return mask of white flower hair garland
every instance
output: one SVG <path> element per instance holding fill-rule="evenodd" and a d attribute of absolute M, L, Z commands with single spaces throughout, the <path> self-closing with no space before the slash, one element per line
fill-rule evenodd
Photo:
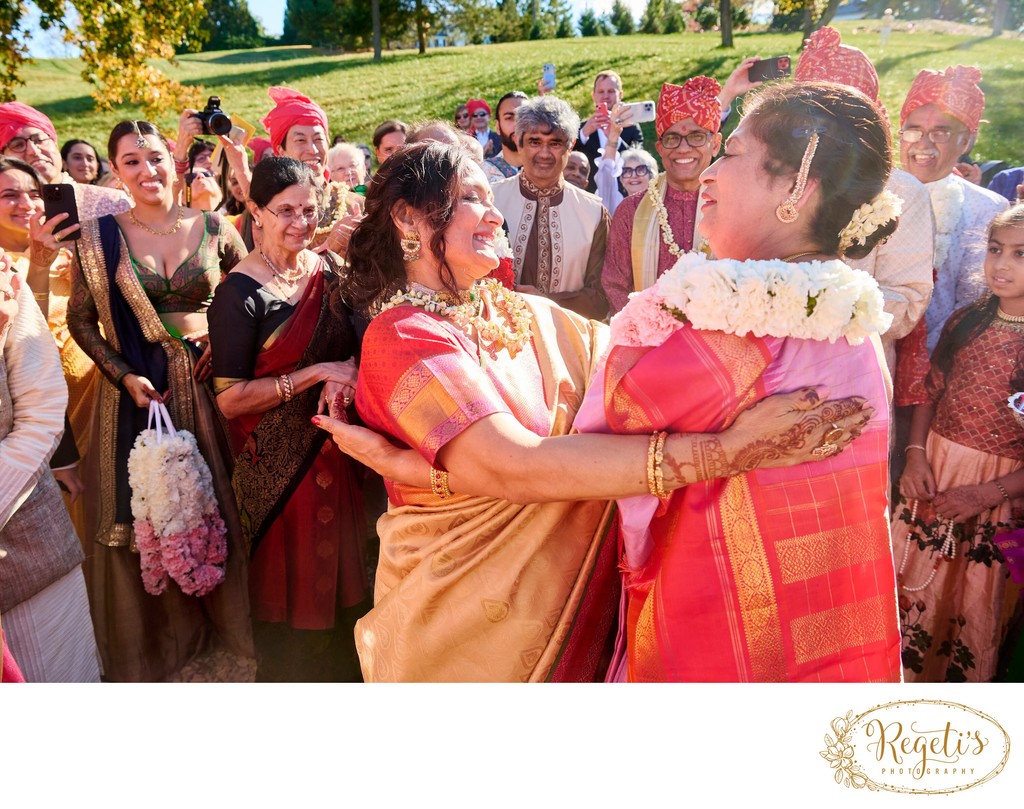
<path fill-rule="evenodd" d="M 835 342 L 842 337 L 857 345 L 871 334 L 885 332 L 893 318 L 883 310 L 884 298 L 874 278 L 862 271 L 853 269 L 840 261 L 789 263 L 780 260 L 762 261 L 709 260 L 699 254 L 687 254 L 649 289 L 631 295 L 626 307 L 611 320 L 612 343 L 622 346 L 658 346 L 688 322 L 695 328 L 744 335 L 800 338 Z"/>
<path fill-rule="evenodd" d="M 903 200 L 886 189 L 877 195 L 870 201 L 862 205 L 855 211 L 849 224 L 841 231 L 838 249 L 840 255 L 844 255 L 850 248 L 857 244 L 866 244 L 868 237 L 889 222 L 898 218 L 902 211 Z"/>

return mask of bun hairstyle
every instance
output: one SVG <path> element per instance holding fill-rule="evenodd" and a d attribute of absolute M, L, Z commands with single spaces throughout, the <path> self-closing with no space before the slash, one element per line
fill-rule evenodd
<path fill-rule="evenodd" d="M 391 155 L 373 177 L 368 187 L 363 218 L 351 236 L 348 253 L 349 271 L 344 281 L 346 298 L 353 309 L 372 314 L 377 304 L 383 302 L 408 284 L 398 228 L 391 217 L 396 207 L 403 203 L 425 217 L 432 232 L 430 240 L 423 245 L 439 261 L 441 281 L 452 295 L 458 295 L 454 274 L 445 259 L 445 233 L 453 217 L 461 182 L 473 160 L 465 149 L 433 141 L 424 141 L 405 146 Z"/>
<path fill-rule="evenodd" d="M 127 135 L 134 135 L 138 138 L 151 135 L 157 136 L 169 154 L 171 150 L 167 140 L 161 132 L 152 124 L 146 121 L 125 120 L 118 123 L 113 129 L 108 140 L 108 158 L 111 164 L 115 164 L 116 160 L 119 140 Z"/>
<path fill-rule="evenodd" d="M 858 208 L 875 200 L 884 189 L 892 168 L 892 140 L 886 121 L 876 104 L 862 93 L 847 86 L 829 82 L 799 82 L 771 85 L 758 92 L 745 104 L 744 119 L 753 135 L 767 147 L 768 156 L 763 167 L 774 178 L 798 174 L 811 134 L 820 136 L 807 176 L 819 181 L 820 203 L 810 223 L 810 234 L 823 254 L 838 254 L 841 235 Z M 896 230 L 898 219 L 894 217 L 866 236 L 864 242 L 851 245 L 845 251 L 845 256 L 854 259 L 865 257 Z"/>
<path fill-rule="evenodd" d="M 952 369 L 956 355 L 961 349 L 981 335 L 996 316 L 1000 302 L 998 297 L 991 294 L 957 312 L 951 317 L 949 327 L 944 331 L 937 344 L 932 357 L 931 363 L 947 373 Z M 1009 227 L 1024 229 L 1024 204 L 1017 204 L 998 214 L 989 225 L 988 234 L 990 240 L 996 230 Z M 1013 374 L 1009 382 L 1008 393 L 1024 392 L 1024 352 L 1018 356 Z"/>

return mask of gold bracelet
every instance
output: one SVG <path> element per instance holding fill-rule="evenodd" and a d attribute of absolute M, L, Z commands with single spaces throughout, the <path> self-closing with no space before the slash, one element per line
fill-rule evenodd
<path fill-rule="evenodd" d="M 33 294 L 34 299 L 38 302 L 48 302 L 49 298 L 49 292 L 37 292 Z"/>
<path fill-rule="evenodd" d="M 292 400 L 294 393 L 293 383 L 290 375 L 286 374 L 279 377 L 284 391 L 284 402 L 286 403 Z"/>
<path fill-rule="evenodd" d="M 663 473 L 661 466 L 664 459 L 664 447 L 667 437 L 667 432 L 655 432 L 650 436 L 647 460 L 647 481 L 650 494 L 661 499 L 669 497 L 663 486 Z"/>
<path fill-rule="evenodd" d="M 453 495 L 449 487 L 448 477 L 448 472 L 431 467 L 430 473 L 431 487 L 433 494 L 441 499 L 450 499 Z"/>
<path fill-rule="evenodd" d="M 1010 502 L 1010 497 L 1007 491 L 1003 485 L 997 480 L 992 480 L 994 484 L 1000 492 L 1006 502 Z"/>
<path fill-rule="evenodd" d="M 275 382 L 276 390 L 279 399 L 279 403 L 282 403 L 284 400 L 284 395 L 281 384 L 280 377 L 274 379 Z"/>

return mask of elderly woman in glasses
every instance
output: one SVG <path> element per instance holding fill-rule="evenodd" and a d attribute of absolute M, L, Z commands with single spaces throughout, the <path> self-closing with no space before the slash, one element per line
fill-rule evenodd
<path fill-rule="evenodd" d="M 326 439 L 328 435 L 313 426 L 310 418 L 331 408 L 333 413 L 344 411 L 352 401 L 356 380 L 356 336 L 338 290 L 337 258 L 325 251 L 318 255 L 309 249 L 317 227 L 323 191 L 310 165 L 288 157 L 269 157 L 255 166 L 250 191 L 249 212 L 264 235 L 259 250 L 242 260 L 218 288 L 210 312 L 210 334 L 214 360 L 214 386 L 219 407 L 229 422 L 235 458 L 233 484 L 251 557 L 249 579 L 258 679 L 312 681 L 357 679 L 351 614 L 367 593 L 368 580 L 363 557 L 364 513 L 354 464 Z"/>

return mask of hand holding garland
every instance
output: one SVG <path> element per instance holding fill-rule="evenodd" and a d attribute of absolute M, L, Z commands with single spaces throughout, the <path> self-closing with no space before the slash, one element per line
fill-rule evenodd
<path fill-rule="evenodd" d="M 609 499 L 650 493 L 648 459 L 651 442 L 649 435 L 575 435 L 542 438 L 527 430 L 508 414 L 494 414 L 475 423 L 441 449 L 437 464 L 448 471 L 451 490 L 458 494 L 493 496 L 520 504 L 585 499 Z M 811 388 L 771 396 L 741 414 L 734 424 L 720 434 L 672 434 L 664 443 L 663 486 L 667 492 L 701 480 L 736 475 L 756 468 L 789 466 L 817 459 L 811 454 L 836 423 L 842 430 L 841 449 L 858 436 L 874 411 L 859 396 L 822 402 L 820 391 Z M 431 468 L 417 451 L 395 447 L 383 436 L 366 429 L 319 416 L 312 421 L 332 434 L 340 449 L 387 478 L 426 489 L 431 487 Z"/>

